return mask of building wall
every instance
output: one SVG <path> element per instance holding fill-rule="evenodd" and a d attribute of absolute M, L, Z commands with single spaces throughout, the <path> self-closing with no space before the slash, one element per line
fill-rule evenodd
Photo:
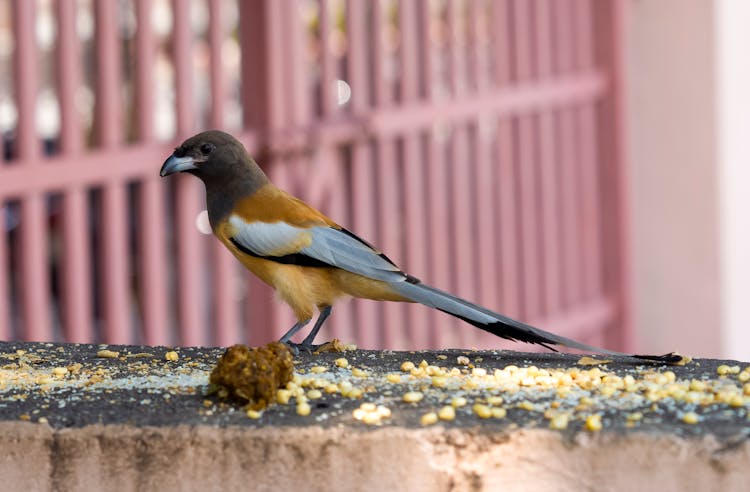
<path fill-rule="evenodd" d="M 747 84 L 740 90 L 738 83 L 747 63 L 740 54 L 744 49 L 746 57 L 748 14 L 747 2 L 695 0 L 640 0 L 631 2 L 629 25 L 629 105 L 632 167 L 631 196 L 633 219 L 635 318 L 637 344 L 645 351 L 679 350 L 692 355 L 750 357 L 749 344 L 742 344 L 748 315 L 747 263 L 750 253 L 747 247 L 747 191 L 750 153 L 739 136 L 748 134 Z"/>

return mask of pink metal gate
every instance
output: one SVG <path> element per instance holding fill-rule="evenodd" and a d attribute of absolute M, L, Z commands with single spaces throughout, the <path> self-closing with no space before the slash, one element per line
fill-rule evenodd
<path fill-rule="evenodd" d="M 615 348 L 628 347 L 629 309 L 627 293 L 621 62 L 623 0 L 368 0 L 45 0 L 0 0 L 0 129 L 3 133 L 4 161 L 0 169 L 3 239 L 0 243 L 0 338 L 192 345 L 266 342 L 292 324 L 290 311 L 273 301 L 269 290 L 240 269 L 216 241 L 202 234 L 203 191 L 196 179 L 158 180 L 158 169 L 175 142 L 205 127 L 227 128 L 241 138 L 278 185 L 307 200 L 377 245 L 409 272 L 437 286 L 557 332 Z M 370 347 L 499 346 L 496 339 L 423 307 L 356 301 L 337 307 L 326 333 Z"/>

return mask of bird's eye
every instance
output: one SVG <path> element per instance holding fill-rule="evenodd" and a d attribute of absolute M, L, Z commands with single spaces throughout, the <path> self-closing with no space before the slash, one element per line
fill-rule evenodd
<path fill-rule="evenodd" d="M 201 145 L 200 150 L 203 155 L 207 155 L 211 153 L 214 149 L 214 145 L 209 143 L 205 143 Z"/>

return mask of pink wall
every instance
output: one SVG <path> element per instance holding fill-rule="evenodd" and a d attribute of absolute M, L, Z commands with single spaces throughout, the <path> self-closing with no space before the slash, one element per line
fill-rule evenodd
<path fill-rule="evenodd" d="M 634 261 L 636 313 L 635 322 L 639 345 L 644 351 L 677 349 L 696 356 L 750 359 L 750 304 L 747 300 L 750 287 L 750 195 L 746 192 L 750 179 L 750 92 L 750 60 L 745 53 L 750 42 L 750 2 L 726 2 L 715 0 L 645 0 L 634 3 L 628 21 L 630 34 L 629 79 L 631 94 L 629 110 L 631 127 Z"/>

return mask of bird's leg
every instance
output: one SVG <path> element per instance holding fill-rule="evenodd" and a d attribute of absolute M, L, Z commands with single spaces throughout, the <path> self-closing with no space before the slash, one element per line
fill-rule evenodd
<path fill-rule="evenodd" d="M 293 337 L 296 333 L 310 322 L 310 318 L 305 320 L 299 321 L 292 326 L 279 340 L 279 342 L 288 344 L 293 345 L 290 341 L 291 337 Z"/>
<path fill-rule="evenodd" d="M 332 311 L 332 306 L 326 306 L 320 310 L 319 316 L 313 328 L 306 338 L 305 338 L 301 344 L 301 346 L 308 347 L 314 347 L 313 342 L 323 324 L 330 315 Z"/>

